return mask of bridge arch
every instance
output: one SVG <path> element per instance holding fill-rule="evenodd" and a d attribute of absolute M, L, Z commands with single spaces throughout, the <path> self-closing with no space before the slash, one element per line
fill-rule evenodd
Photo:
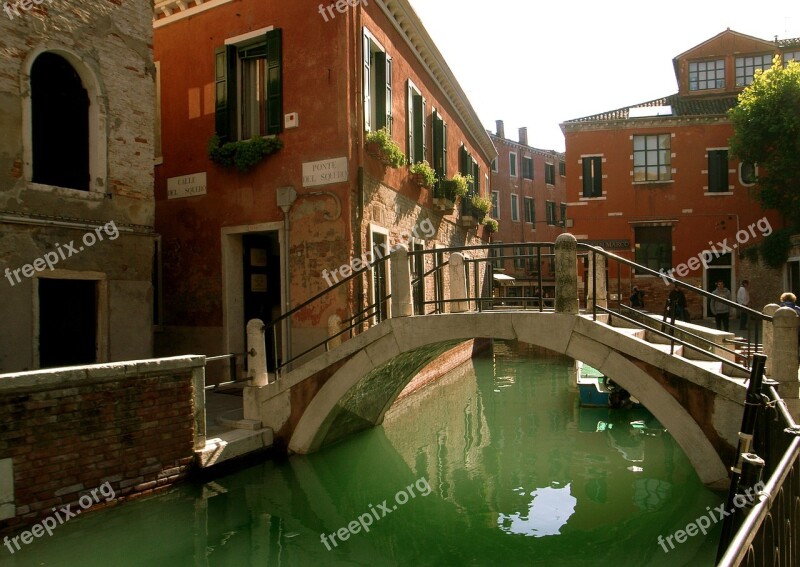
<path fill-rule="evenodd" d="M 363 428 L 381 423 L 385 413 L 416 372 L 392 374 L 392 361 L 412 358 L 411 370 L 422 366 L 458 342 L 476 338 L 518 340 L 578 359 L 598 369 L 637 397 L 669 431 L 687 455 L 702 481 L 708 485 L 723 486 L 729 477 L 722 459 L 731 450 L 737 430 L 728 420 L 720 432 L 712 429 L 715 422 L 718 429 L 721 420 L 703 414 L 708 408 L 682 404 L 663 384 L 663 374 L 669 366 L 688 363 L 637 343 L 642 341 L 620 335 L 604 325 L 570 314 L 524 312 L 490 312 L 422 316 L 391 319 L 348 341 L 351 354 L 330 376 L 305 407 L 290 436 L 289 450 L 299 453 L 310 453 L 341 436 L 342 428 Z M 729 414 L 732 407 L 742 408 L 743 391 L 734 384 L 724 384 L 716 388 L 712 412 Z"/>

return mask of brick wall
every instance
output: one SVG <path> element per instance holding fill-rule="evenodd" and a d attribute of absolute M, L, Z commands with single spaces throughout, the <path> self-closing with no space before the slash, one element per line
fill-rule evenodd
<path fill-rule="evenodd" d="M 108 482 L 117 498 L 146 493 L 185 478 L 192 462 L 198 434 L 204 436 L 204 425 L 195 422 L 195 393 L 203 384 L 203 356 L 169 359 L 0 375 L 0 462 L 11 460 L 13 479 L 12 508 L 6 507 L 4 516 L 14 515 L 0 522 L 0 532 L 30 524 L 40 517 L 52 514 L 53 507 L 76 503 L 81 496 Z"/>

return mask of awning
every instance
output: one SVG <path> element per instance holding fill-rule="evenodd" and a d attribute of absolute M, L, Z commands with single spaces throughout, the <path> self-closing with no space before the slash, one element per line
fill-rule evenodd
<path fill-rule="evenodd" d="M 514 281 L 515 279 L 514 277 L 506 275 L 507 274 L 498 273 L 494 273 L 496 274 L 493 274 L 494 279 L 501 282 L 505 282 Z"/>

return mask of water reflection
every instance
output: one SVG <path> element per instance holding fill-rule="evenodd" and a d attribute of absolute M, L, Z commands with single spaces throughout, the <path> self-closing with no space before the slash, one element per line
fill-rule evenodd
<path fill-rule="evenodd" d="M 519 345 L 497 344 L 494 351 L 393 405 L 383 425 L 312 456 L 260 464 L 211 482 L 182 486 L 158 497 L 80 517 L 60 527 L 52 538 L 36 540 L 21 553 L 0 559 L 3 566 L 63 565 L 98 566 L 248 566 L 365 565 L 520 565 L 575 566 L 701 565 L 713 561 L 714 539 L 694 538 L 666 556 L 656 542 L 657 535 L 680 529 L 721 498 L 703 488 L 684 455 L 649 415 L 633 411 L 581 410 L 568 386 L 571 361 Z M 328 551 L 320 536 L 337 533 L 374 508 L 424 477 L 432 489 L 428 496 L 414 498 L 377 520 L 365 531 L 338 538 Z"/>
<path fill-rule="evenodd" d="M 559 535 L 561 529 L 567 522 L 574 512 L 578 501 L 571 493 L 571 487 L 568 483 L 565 487 L 550 487 L 540 488 L 529 493 L 534 498 L 530 501 L 526 516 L 518 512 L 510 515 L 500 513 L 497 523 L 501 530 L 509 534 L 539 537 Z M 525 495 L 525 489 L 517 488 L 521 496 Z"/>

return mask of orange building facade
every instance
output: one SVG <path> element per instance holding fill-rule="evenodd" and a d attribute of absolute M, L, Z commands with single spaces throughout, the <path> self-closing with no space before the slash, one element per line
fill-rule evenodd
<path fill-rule="evenodd" d="M 154 53 L 158 73 L 161 144 L 156 170 L 156 229 L 162 236 L 161 268 L 163 324 L 155 342 L 161 354 L 192 351 L 212 354 L 244 352 L 246 321 L 256 317 L 268 322 L 348 276 L 354 260 L 402 243 L 413 250 L 484 242 L 484 228 L 462 225 L 459 209 L 442 213 L 433 207 L 433 188 L 419 186 L 406 166 L 388 167 L 365 150 L 367 133 L 384 127 L 410 161 L 434 163 L 440 177 L 448 178 L 458 171 L 475 175 L 472 191 L 488 196 L 489 165 L 496 153 L 473 108 L 407 1 L 335 3 L 327 7 L 288 1 L 271 2 L 216 0 L 203 2 L 156 1 Z M 391 286 L 388 271 L 382 267 L 341 287 L 327 300 L 299 312 L 281 327 L 279 359 L 301 351 L 327 337 L 331 317 L 346 321 Z M 245 171 L 210 160 L 209 143 L 245 142 L 253 137 L 281 147 Z M 434 300 L 441 289 L 417 288 L 415 301 Z M 380 304 L 378 317 L 388 317 L 389 304 Z M 433 257 L 427 265 L 414 265 L 414 272 L 432 268 Z"/>
<path fill-rule="evenodd" d="M 727 30 L 673 59 L 679 89 L 676 94 L 624 108 L 564 122 L 561 126 L 566 139 L 568 225 L 579 240 L 596 244 L 657 271 L 664 271 L 684 281 L 711 291 L 720 278 L 735 295 L 741 275 L 739 253 L 782 226 L 776 211 L 764 211 L 750 193 L 755 186 L 756 165 L 739 162 L 729 151 L 729 138 L 734 134 L 726 113 L 737 103 L 738 94 L 752 80 L 755 70 L 771 67 L 773 57 L 800 58 L 800 49 L 790 42 L 771 42 Z M 621 270 L 622 289 L 616 289 L 616 267 L 610 266 L 611 293 L 629 297 L 634 285 L 645 291 L 645 308 L 658 312 L 663 308 L 668 291 L 663 278 Z M 692 317 L 706 316 L 708 306 L 699 304 L 689 306 Z"/>
<path fill-rule="evenodd" d="M 527 128 L 520 128 L 518 142 L 506 137 L 504 121 L 497 120 L 496 133 L 491 136 L 499 155 L 491 164 L 492 217 L 499 222 L 499 231 L 492 235 L 492 243 L 552 242 L 565 230 L 566 210 L 566 167 L 564 154 L 550 150 L 542 150 L 529 145 Z M 502 255 L 514 257 L 493 261 L 495 273 L 502 274 L 497 281 L 500 289 L 500 296 L 509 298 L 507 304 L 514 304 L 514 298 L 538 297 L 541 284 L 543 297 L 554 297 L 555 282 L 552 256 L 548 256 L 550 249 L 541 248 L 541 258 L 537 258 L 537 249 L 529 246 L 516 246 L 502 250 Z M 510 280 L 502 276 L 514 278 Z"/>

